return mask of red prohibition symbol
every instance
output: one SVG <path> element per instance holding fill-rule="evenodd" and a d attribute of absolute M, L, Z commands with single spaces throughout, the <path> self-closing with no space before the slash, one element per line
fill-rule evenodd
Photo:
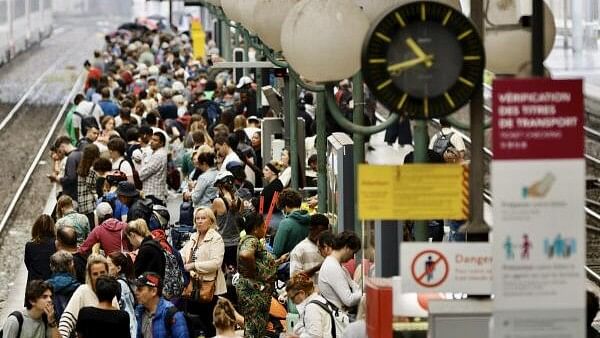
<path fill-rule="evenodd" d="M 425 288 L 432 288 L 441 285 L 447 278 L 449 271 L 449 264 L 445 256 L 437 250 L 425 250 L 417 255 L 413 260 L 411 266 L 411 272 L 416 283 Z M 420 260 L 424 256 L 428 257 L 424 260 Z"/>

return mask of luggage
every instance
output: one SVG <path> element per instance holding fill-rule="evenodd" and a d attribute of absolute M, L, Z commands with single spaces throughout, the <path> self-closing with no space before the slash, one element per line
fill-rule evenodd
<path fill-rule="evenodd" d="M 171 228 L 171 233 L 172 245 L 175 250 L 181 250 L 182 246 L 190 239 L 190 235 L 196 231 L 195 227 L 181 224 L 179 224 Z"/>

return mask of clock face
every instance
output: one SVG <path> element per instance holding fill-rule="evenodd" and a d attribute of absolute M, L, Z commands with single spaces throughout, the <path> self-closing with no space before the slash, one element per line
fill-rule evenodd
<path fill-rule="evenodd" d="M 468 18 L 454 8 L 440 3 L 419 1 L 401 6 L 389 12 L 371 29 L 363 48 L 362 65 L 365 81 L 378 100 L 393 112 L 405 113 L 412 118 L 423 119 L 446 116 L 457 110 L 469 101 L 471 97 L 481 84 L 485 62 L 484 48 L 476 29 Z"/>

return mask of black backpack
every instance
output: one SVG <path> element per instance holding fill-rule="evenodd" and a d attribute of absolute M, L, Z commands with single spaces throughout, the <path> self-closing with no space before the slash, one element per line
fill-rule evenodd
<path fill-rule="evenodd" d="M 151 219 L 153 215 L 153 203 L 151 199 L 147 199 L 137 198 L 129 208 L 127 219 L 128 221 L 132 221 L 141 218 L 145 220 L 147 224 L 150 224 Z"/>
<path fill-rule="evenodd" d="M 24 319 L 23 316 L 23 314 L 19 311 L 13 311 L 8 317 L 13 316 L 17 319 L 19 326 L 18 330 L 17 337 L 20 337 Z M 4 337 L 3 336 L 3 330 L 0 330 L 0 338 Z"/>
<path fill-rule="evenodd" d="M 199 315 L 195 315 L 187 312 L 188 311 L 183 311 L 183 316 L 185 319 L 189 337 L 204 337 L 207 331 L 203 322 Z M 173 306 L 168 308 L 167 313 L 165 317 L 165 323 L 168 330 L 168 334 L 171 335 L 171 328 L 174 323 L 174 316 L 179 310 L 177 307 Z"/>
<path fill-rule="evenodd" d="M 124 159 L 119 163 L 119 167 L 118 170 L 121 170 L 121 166 L 123 162 L 124 161 L 125 161 L 130 164 L 134 181 L 135 188 L 138 190 L 142 190 L 143 188 L 143 184 L 139 176 L 139 174 L 134 165 L 134 164 L 130 158 L 124 157 Z"/>
<path fill-rule="evenodd" d="M 96 104 L 94 104 L 90 112 L 90 115 L 85 116 L 80 113 L 76 111 L 73 113 L 81 118 L 81 129 L 80 131 L 81 135 L 85 135 L 88 129 L 92 127 L 96 128 L 96 129 L 100 130 L 100 127 L 97 120 L 96 119 L 93 115 L 93 112 L 96 106 Z"/>
<path fill-rule="evenodd" d="M 444 154 L 447 149 L 452 146 L 451 139 L 452 135 L 453 137 L 454 132 L 449 132 L 451 133 L 445 134 L 440 131 L 440 135 L 438 136 L 434 142 L 432 149 L 435 153 L 443 157 Z"/>

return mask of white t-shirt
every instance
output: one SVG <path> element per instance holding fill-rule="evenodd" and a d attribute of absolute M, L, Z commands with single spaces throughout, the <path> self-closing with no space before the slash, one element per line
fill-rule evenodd
<path fill-rule="evenodd" d="M 224 159 L 221 166 L 220 171 L 226 171 L 226 167 L 228 163 L 233 162 L 238 162 L 243 163 L 240 159 L 238 155 L 233 151 L 231 151 Z"/>
<path fill-rule="evenodd" d="M 112 162 L 112 169 L 115 170 L 119 170 L 126 174 L 127 178 L 130 183 L 134 183 L 133 175 L 133 171 L 131 166 L 129 162 L 127 161 L 122 157 L 120 157 L 120 158 Z"/>

